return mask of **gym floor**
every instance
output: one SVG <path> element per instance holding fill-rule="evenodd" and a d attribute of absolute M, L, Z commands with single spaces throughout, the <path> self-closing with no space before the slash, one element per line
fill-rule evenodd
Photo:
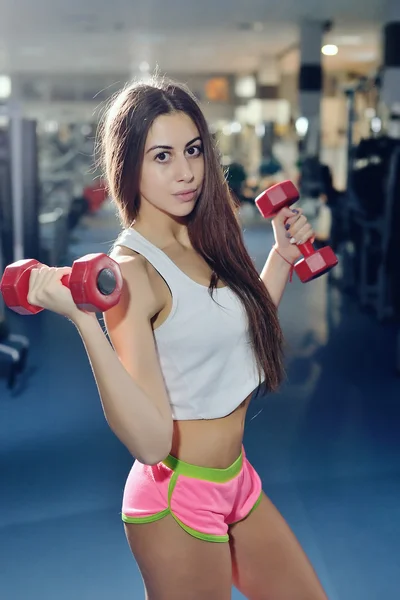
<path fill-rule="evenodd" d="M 264 489 L 291 525 L 322 580 L 330 600 L 397 600 L 400 577 L 400 442 L 400 379 L 394 375 L 395 329 L 392 325 L 378 325 L 374 318 L 361 313 L 353 303 L 328 286 L 326 276 L 304 286 L 294 279 L 283 299 L 280 312 L 287 341 L 287 381 L 277 395 L 255 401 L 250 410 L 245 440 L 247 454 L 262 478 Z M 32 318 L 11 315 L 13 330 L 28 335 L 31 341 L 30 367 L 12 394 L 6 388 L 4 380 L 0 380 L 0 599 L 5 600 L 94 600 L 128 600 L 143 598 L 142 580 L 125 541 L 120 515 L 123 487 L 133 459 L 107 427 L 83 345 L 72 324 L 56 315 L 44 312 Z M 78 241 L 70 246 L 71 260 L 88 252 L 107 251 L 119 228 L 111 211 L 107 208 L 73 232 Z M 269 229 L 249 226 L 245 232 L 247 246 L 260 270 L 273 241 Z M 244 598 L 234 589 L 232 599 Z"/>

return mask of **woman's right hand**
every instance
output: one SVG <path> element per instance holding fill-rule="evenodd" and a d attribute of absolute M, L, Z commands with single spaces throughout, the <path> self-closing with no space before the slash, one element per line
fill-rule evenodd
<path fill-rule="evenodd" d="M 76 305 L 73 300 L 70 290 L 60 282 L 63 276 L 71 274 L 71 267 L 56 268 L 43 265 L 41 267 L 31 270 L 29 282 L 28 300 L 29 304 L 41 307 L 64 316 L 75 322 L 83 313 Z"/>

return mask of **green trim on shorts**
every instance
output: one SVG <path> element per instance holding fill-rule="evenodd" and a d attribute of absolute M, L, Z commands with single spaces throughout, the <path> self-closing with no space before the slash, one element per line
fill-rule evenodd
<path fill-rule="evenodd" d="M 224 469 L 203 467 L 190 464 L 180 460 L 170 455 L 165 460 L 161 461 L 176 474 L 201 480 L 219 483 L 224 483 L 236 477 L 241 472 L 243 461 L 243 454 L 242 450 L 239 456 L 232 465 Z"/>
<path fill-rule="evenodd" d="M 174 519 L 187 533 L 196 538 L 204 541 L 216 543 L 224 543 L 229 542 L 229 534 L 217 536 L 219 535 L 208 534 L 202 533 L 189 527 L 183 523 L 171 512 L 171 514 Z"/>
<path fill-rule="evenodd" d="M 169 508 L 168 508 L 160 512 L 144 517 L 131 517 L 126 515 L 122 512 L 122 521 L 126 523 L 142 523 L 142 524 L 154 522 L 160 520 L 169 514 L 170 512 Z"/>
<path fill-rule="evenodd" d="M 169 483 L 168 496 L 168 504 L 169 510 L 171 515 L 178 524 L 181 527 L 188 533 L 194 537 L 201 540 L 209 542 L 229 542 L 229 535 L 216 535 L 203 533 L 196 530 L 184 524 L 173 512 L 171 508 L 171 503 L 172 495 L 178 480 L 178 473 L 175 471 L 173 474 Z"/>

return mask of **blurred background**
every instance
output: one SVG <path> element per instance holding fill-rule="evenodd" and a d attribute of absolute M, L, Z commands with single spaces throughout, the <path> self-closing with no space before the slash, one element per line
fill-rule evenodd
<path fill-rule="evenodd" d="M 239 202 L 245 241 L 259 271 L 274 241 L 269 221 L 262 218 L 253 200 L 272 184 L 291 178 L 301 191 L 300 204 L 316 230 L 316 248 L 329 244 L 340 259 L 337 268 L 307 285 L 293 278 L 279 309 L 287 341 L 287 379 L 279 393 L 252 403 L 245 440 L 248 456 L 262 477 L 264 489 L 293 528 L 332 600 L 395 600 L 399 599 L 400 507 L 400 333 L 400 237 L 400 0 L 271 1 L 245 0 L 112 1 L 4 0 L 0 9 L 0 268 L 23 258 L 35 258 L 49 265 L 67 265 L 89 252 L 108 252 L 121 227 L 93 158 L 97 127 L 109 98 L 133 78 L 148 79 L 155 70 L 187 84 L 198 98 L 218 145 L 226 177 Z M 25 318 L 8 309 L 0 297 L 0 596 L 1 600 L 143 599 L 142 581 L 124 537 L 120 514 L 123 487 L 133 459 L 106 426 L 87 357 L 77 332 L 67 320 L 45 312 Z M 233 589 L 234 600 L 243 597 Z"/>

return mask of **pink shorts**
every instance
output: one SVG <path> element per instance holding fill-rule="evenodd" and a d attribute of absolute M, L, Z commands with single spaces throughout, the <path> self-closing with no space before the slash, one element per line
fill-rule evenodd
<path fill-rule="evenodd" d="M 225 542 L 229 540 L 228 527 L 242 520 L 254 510 L 261 500 L 262 487 L 260 478 L 245 456 L 244 447 L 241 454 L 231 466 L 225 469 L 218 469 L 195 466 L 179 460 L 171 455 L 156 465 L 145 465 L 136 460 L 127 479 L 123 497 L 122 520 L 126 523 L 148 523 L 156 521 L 170 514 L 183 529 L 194 537 L 210 542 Z"/>

